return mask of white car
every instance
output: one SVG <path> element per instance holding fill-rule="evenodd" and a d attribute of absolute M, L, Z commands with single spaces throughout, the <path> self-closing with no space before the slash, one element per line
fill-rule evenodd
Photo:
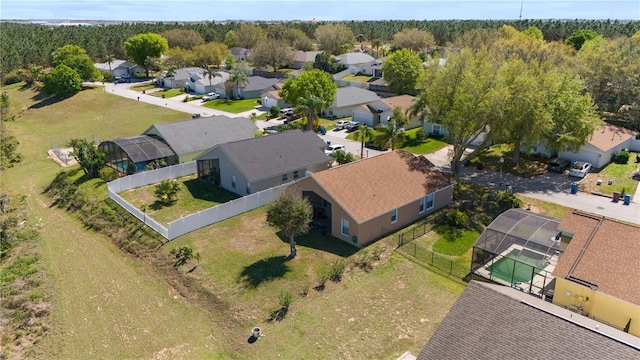
<path fill-rule="evenodd" d="M 583 178 L 589 173 L 592 168 L 591 164 L 587 162 L 576 161 L 571 167 L 569 171 L 569 176 Z"/>
<path fill-rule="evenodd" d="M 335 145 L 328 145 L 326 149 L 325 150 L 325 154 L 329 155 L 339 150 L 347 152 L 346 151 L 346 147 L 343 145 L 337 144 L 333 144 Z"/>
<path fill-rule="evenodd" d="M 335 129 L 340 130 L 346 128 L 346 127 L 349 123 L 350 122 L 345 120 L 341 120 L 337 122 L 335 126 Z"/>
<path fill-rule="evenodd" d="M 211 92 L 202 97 L 202 101 L 206 102 L 207 101 L 211 100 L 218 99 L 220 95 L 214 92 Z"/>

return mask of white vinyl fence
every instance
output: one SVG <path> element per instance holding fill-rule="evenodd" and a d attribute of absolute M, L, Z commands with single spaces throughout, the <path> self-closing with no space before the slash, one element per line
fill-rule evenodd
<path fill-rule="evenodd" d="M 157 183 L 163 180 L 173 179 L 188 175 L 194 174 L 198 169 L 195 161 L 154 170 L 148 171 L 118 179 L 108 183 L 108 191 L 109 197 L 137 218 L 167 239 L 172 240 L 185 234 L 243 213 L 265 205 L 277 198 L 280 194 L 289 184 L 285 184 L 240 198 L 181 218 L 170 223 L 165 227 L 135 207 L 118 195 L 121 192 L 131 189 Z"/>

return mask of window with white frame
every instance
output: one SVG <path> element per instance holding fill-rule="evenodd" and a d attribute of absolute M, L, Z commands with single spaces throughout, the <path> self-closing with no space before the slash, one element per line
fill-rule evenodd
<path fill-rule="evenodd" d="M 397 209 L 393 209 L 391 212 L 391 222 L 392 224 L 396 222 L 397 222 Z"/>
<path fill-rule="evenodd" d="M 426 200 L 426 206 L 427 210 L 430 210 L 434 208 L 434 193 L 427 195 Z"/>
<path fill-rule="evenodd" d="M 349 234 L 349 221 L 345 219 L 341 219 L 341 231 L 342 235 L 348 236 Z"/>
<path fill-rule="evenodd" d="M 231 183 L 232 188 L 236 188 L 236 177 L 234 176 L 232 176 Z"/>
<path fill-rule="evenodd" d="M 419 201 L 419 214 L 424 213 L 425 209 L 426 198 L 425 197 L 421 197 Z"/>

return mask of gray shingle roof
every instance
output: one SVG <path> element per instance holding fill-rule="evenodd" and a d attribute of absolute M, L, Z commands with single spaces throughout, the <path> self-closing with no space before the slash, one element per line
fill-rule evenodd
<path fill-rule="evenodd" d="M 312 131 L 292 130 L 271 135 L 222 144 L 218 146 L 243 174 L 251 181 L 255 181 L 306 168 L 323 163 L 327 163 L 333 160 L 324 153 L 327 144 Z M 206 157 L 206 153 L 195 159 Z"/>
<path fill-rule="evenodd" d="M 160 135 L 175 152 L 178 155 L 187 154 L 193 152 L 206 150 L 218 144 L 246 139 L 254 137 L 258 128 L 251 120 L 243 117 L 233 118 L 222 115 L 183 121 L 172 122 L 163 124 L 155 124 L 145 131 L 144 134 L 150 134 L 155 129 Z"/>
<path fill-rule="evenodd" d="M 343 64 L 347 66 L 351 65 L 362 64 L 370 63 L 375 61 L 375 58 L 365 53 L 354 52 L 342 54 L 336 57 L 338 59 L 339 63 Z"/>
<path fill-rule="evenodd" d="M 337 108 L 352 106 L 370 103 L 370 102 L 379 101 L 380 99 L 374 92 L 356 87 L 350 86 L 345 87 L 341 87 L 337 89 L 336 96 L 332 107 Z"/>
<path fill-rule="evenodd" d="M 259 90 L 261 91 L 268 90 L 272 90 L 274 85 L 281 81 L 281 79 L 274 78 L 270 79 L 260 76 L 250 76 L 246 85 L 242 87 L 243 91 L 255 91 Z"/>
<path fill-rule="evenodd" d="M 563 309 L 542 300 L 508 287 L 471 281 L 439 326 L 425 347 L 418 356 L 418 360 L 479 359 L 640 359 L 640 342 L 638 338 Z"/>

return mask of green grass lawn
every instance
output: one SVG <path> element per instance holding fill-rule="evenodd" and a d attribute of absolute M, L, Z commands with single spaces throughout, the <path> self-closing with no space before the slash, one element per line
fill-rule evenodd
<path fill-rule="evenodd" d="M 219 187 L 214 186 L 198 179 L 196 175 L 192 175 L 176 179 L 176 182 L 180 185 L 180 189 L 174 202 L 168 205 L 165 205 L 157 201 L 154 193 L 155 189 L 155 184 L 126 191 L 120 194 L 125 200 L 140 209 L 143 205 L 146 206 L 146 214 L 155 220 L 165 225 L 184 216 L 239 198 L 240 196 L 236 194 Z"/>
<path fill-rule="evenodd" d="M 24 156 L 23 162 L 2 172 L 3 192 L 26 195 L 29 206 L 30 221 L 36 221 L 42 229 L 40 248 L 42 272 L 47 274 L 52 313 L 47 319 L 49 330 L 29 358 L 63 359 L 92 358 L 267 359 L 396 358 L 407 350 L 417 354 L 465 287 L 459 283 L 442 277 L 392 252 L 396 243 L 383 239 L 373 245 L 386 249 L 370 273 L 362 270 L 354 264 L 370 247 L 361 251 L 341 241 L 315 233 L 297 237 L 299 257 L 289 262 L 283 258 L 289 252 L 287 238 L 266 225 L 264 207 L 185 235 L 159 248 L 157 252 L 167 254 L 175 247 L 189 245 L 201 256 L 199 262 L 193 261 L 178 270 L 188 279 L 186 286 L 201 287 L 216 295 L 206 299 L 192 298 L 166 276 L 176 272 L 172 269 L 158 268 L 140 258 L 124 253 L 113 245 L 112 240 L 86 227 L 72 215 L 54 206 L 42 190 L 63 168 L 45 156 L 51 139 L 89 138 L 94 134 L 104 139 L 138 135 L 152 124 L 185 119 L 185 114 L 104 93 L 101 89 L 85 90 L 64 101 L 41 101 L 38 94 L 17 84 L 1 88 L 8 91 L 13 109 L 23 114 L 6 126 L 21 141 L 18 149 Z M 318 273 L 339 258 L 349 265 L 340 283 L 328 282 L 324 291 L 312 290 L 318 283 Z M 283 321 L 267 321 L 269 313 L 278 307 L 278 293 L 287 291 L 293 295 L 290 311 Z M 83 182 L 81 189 L 98 198 L 106 198 L 106 186 L 100 179 Z M 260 326 L 265 336 L 252 345 L 247 342 L 252 326 Z M 210 190 L 203 187 L 200 195 L 190 191 L 194 205 Z M 310 291 L 306 297 L 300 295 L 307 287 Z M 78 179 L 83 173 L 76 167 Z"/>
<path fill-rule="evenodd" d="M 583 191 L 596 192 L 608 195 L 612 195 L 614 191 L 622 192 L 634 194 L 639 182 L 630 177 L 635 170 L 640 167 L 640 163 L 636 162 L 636 152 L 631 152 L 627 164 L 617 164 L 612 162 L 608 164 L 597 173 L 591 173 L 587 175 L 584 180 L 580 182 Z M 597 185 L 598 180 L 602 181 L 601 185 Z M 609 180 L 613 181 L 611 185 L 608 184 Z"/>
<path fill-rule="evenodd" d="M 463 230 L 454 228 L 447 225 L 440 225 L 432 229 L 440 235 L 439 239 L 433 244 L 433 250 L 438 253 L 445 255 L 457 256 L 461 256 L 467 253 L 471 248 L 480 235 L 478 231 L 466 229 Z"/>
<path fill-rule="evenodd" d="M 136 91 L 140 92 L 158 88 L 154 85 L 156 84 L 152 84 L 144 83 L 146 84 L 135 85 L 130 87 L 130 89 Z"/>
<path fill-rule="evenodd" d="M 437 139 L 431 138 L 426 138 L 421 141 L 416 141 L 416 134 L 419 130 L 419 128 L 414 128 L 416 129 L 411 129 L 405 132 L 405 139 L 404 143 L 397 148 L 416 154 L 428 154 L 434 152 L 443 148 L 449 145 L 445 142 Z M 355 133 L 350 133 L 346 138 L 350 140 L 355 140 Z"/>
<path fill-rule="evenodd" d="M 184 94 L 184 91 L 181 89 L 166 89 L 168 90 L 158 91 L 151 94 L 152 95 L 158 97 L 171 98 L 180 95 Z"/>
<path fill-rule="evenodd" d="M 349 75 L 342 78 L 340 80 L 348 81 L 365 82 L 369 82 L 373 77 L 374 76 L 366 75 L 359 75 L 351 74 L 353 75 Z"/>
<path fill-rule="evenodd" d="M 213 109 L 215 109 L 232 113 L 239 113 L 255 109 L 257 105 L 256 99 L 231 100 L 227 99 L 218 99 L 206 102 L 203 106 Z"/>

